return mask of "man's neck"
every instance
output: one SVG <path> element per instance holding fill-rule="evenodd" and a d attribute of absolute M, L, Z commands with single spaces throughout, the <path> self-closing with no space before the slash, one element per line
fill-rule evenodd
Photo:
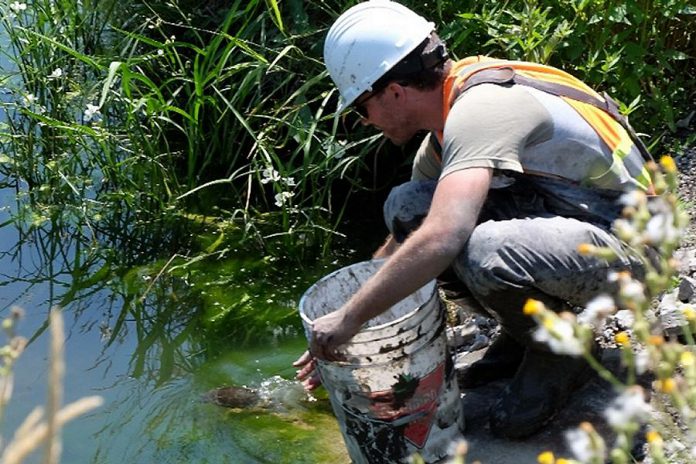
<path fill-rule="evenodd" d="M 443 131 L 445 122 L 443 115 L 444 113 L 443 108 L 444 102 L 443 95 L 445 79 L 434 89 L 421 91 L 416 102 L 420 115 L 422 129 L 432 131 L 439 132 Z M 445 65 L 446 76 L 448 75 L 453 64 L 449 60 Z"/>

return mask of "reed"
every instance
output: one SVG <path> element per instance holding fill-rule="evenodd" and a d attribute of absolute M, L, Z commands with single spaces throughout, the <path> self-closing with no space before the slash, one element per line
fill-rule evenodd
<path fill-rule="evenodd" d="M 103 402 L 101 397 L 97 396 L 84 397 L 62 407 L 63 379 L 65 368 L 63 343 L 65 339 L 62 316 L 57 308 L 50 312 L 51 340 L 49 358 L 48 396 L 45 409 L 38 405 L 16 430 L 11 441 L 2 447 L 0 460 L 5 464 L 19 464 L 42 445 L 44 445 L 44 456 L 42 463 L 53 464 L 60 462 L 61 446 L 60 434 L 62 426 L 67 422 L 100 406 Z M 0 410 L 2 410 L 10 398 L 12 365 L 24 348 L 25 341 L 13 333 L 12 329 L 21 313 L 15 310 L 12 316 L 4 321 L 3 326 L 11 338 L 9 344 L 4 347 L 5 353 L 11 353 L 9 362 L 6 354 L 4 359 L 0 378 L 2 382 L 4 395 Z"/>

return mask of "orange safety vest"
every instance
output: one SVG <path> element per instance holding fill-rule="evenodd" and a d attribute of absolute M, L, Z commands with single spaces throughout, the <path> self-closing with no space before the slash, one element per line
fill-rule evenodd
<path fill-rule="evenodd" d="M 528 62 L 501 60 L 483 56 L 473 56 L 453 63 L 451 70 L 443 85 L 443 122 L 447 117 L 450 110 L 459 96 L 472 86 L 480 83 L 515 84 L 525 85 L 557 95 L 573 107 L 594 130 L 610 149 L 613 163 L 622 163 L 627 156 L 642 156 L 647 161 L 652 158 L 630 127 L 624 117 L 619 114 L 614 101 L 607 95 L 600 95 L 580 80 L 561 70 L 545 65 Z M 644 166 L 642 172 L 634 178 L 645 191 L 650 192 L 654 190 L 649 172 Z M 441 148 L 443 140 L 443 132 L 434 133 Z"/>

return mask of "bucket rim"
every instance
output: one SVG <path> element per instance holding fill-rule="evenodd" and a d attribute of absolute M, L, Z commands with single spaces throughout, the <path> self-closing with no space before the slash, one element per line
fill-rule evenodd
<path fill-rule="evenodd" d="M 347 266 L 342 267 L 328 274 L 317 281 L 306 290 L 299 301 L 298 307 L 298 311 L 302 320 L 310 326 L 314 320 L 309 318 L 303 310 L 308 295 L 313 289 L 317 287 L 323 282 L 331 278 L 335 275 L 349 267 L 369 263 L 377 264 L 377 270 L 387 260 L 384 258 L 363 261 Z M 437 285 L 434 278 L 423 285 L 417 290 L 411 294 L 416 293 L 429 286 L 432 286 L 432 291 L 429 292 L 424 303 L 416 307 L 412 310 L 401 316 L 388 322 L 371 327 L 365 327 L 360 329 L 359 333 L 374 332 L 402 322 L 410 317 L 426 303 L 430 301 L 437 292 Z"/>

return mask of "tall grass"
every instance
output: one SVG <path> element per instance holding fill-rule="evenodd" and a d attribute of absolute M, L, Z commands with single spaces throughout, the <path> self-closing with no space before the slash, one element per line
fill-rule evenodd
<path fill-rule="evenodd" d="M 5 179 L 30 201 L 25 223 L 37 228 L 48 222 L 59 227 L 61 221 L 83 224 L 91 237 L 114 246 L 131 256 L 179 246 L 182 234 L 171 234 L 186 225 L 196 227 L 216 222 L 219 228 L 244 241 L 261 246 L 264 252 L 302 257 L 306 249 L 328 249 L 360 162 L 360 152 L 374 145 L 374 138 L 364 136 L 350 142 L 342 141 L 339 122 L 331 117 L 335 100 L 317 56 L 321 30 L 292 34 L 287 31 L 276 2 L 234 2 L 214 30 L 200 27 L 191 13 L 173 4 L 139 5 L 139 13 L 120 20 L 123 13 L 110 6 L 104 11 L 91 4 L 60 4 L 71 11 L 56 11 L 54 3 L 37 1 L 20 8 L 13 4 L 5 5 L 3 24 L 12 41 L 17 73 L 3 77 L 15 100 L 4 105 L 10 115 L 2 141 L 9 155 L 3 167 Z M 346 178 L 342 198 L 332 198 L 332 183 Z M 304 11 L 299 3 L 294 18 Z M 60 39 L 67 29 L 69 40 Z"/>

